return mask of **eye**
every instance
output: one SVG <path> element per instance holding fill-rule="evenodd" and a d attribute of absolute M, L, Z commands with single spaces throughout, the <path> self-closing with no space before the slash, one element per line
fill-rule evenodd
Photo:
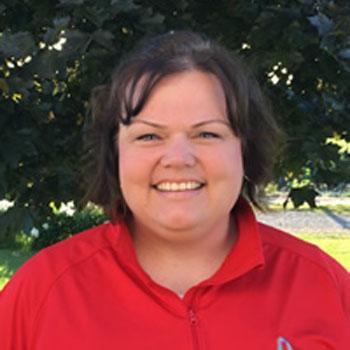
<path fill-rule="evenodd" d="M 158 135 L 150 133 L 146 134 L 143 134 L 139 136 L 136 137 L 136 140 L 139 141 L 153 141 L 158 140 L 161 138 Z"/>
<path fill-rule="evenodd" d="M 198 136 L 201 138 L 207 139 L 216 138 L 220 138 L 220 135 L 216 133 L 212 132 L 205 131 L 201 132 L 200 132 Z"/>

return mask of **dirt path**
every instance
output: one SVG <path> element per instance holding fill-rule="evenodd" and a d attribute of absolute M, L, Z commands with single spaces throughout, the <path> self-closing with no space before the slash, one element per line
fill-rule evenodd
<path fill-rule="evenodd" d="M 311 233 L 324 234 L 347 235 L 350 237 L 350 216 L 335 214 L 330 211 L 318 212 L 302 211 L 286 210 L 288 211 L 274 212 L 265 214 L 255 213 L 260 221 L 287 231 L 291 233 Z"/>
<path fill-rule="evenodd" d="M 255 212 L 259 220 L 265 223 L 282 229 L 292 233 L 309 233 L 322 234 L 345 235 L 350 237 L 350 216 L 336 213 L 329 209 L 325 209 L 316 211 L 306 210 L 295 210 L 275 211 L 268 213 L 263 213 Z M 350 198 L 343 199 L 327 197 L 318 199 L 318 205 L 336 204 L 349 205 L 350 208 Z M 269 198 L 269 201 L 275 203 L 281 203 L 285 199 L 278 197 Z"/>

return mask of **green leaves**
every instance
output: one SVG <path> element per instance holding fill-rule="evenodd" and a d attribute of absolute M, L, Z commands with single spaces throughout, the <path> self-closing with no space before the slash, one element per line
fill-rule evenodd
<path fill-rule="evenodd" d="M 342 58 L 348 60 L 350 60 L 350 48 L 348 48 L 340 50 L 339 55 Z"/>
<path fill-rule="evenodd" d="M 0 92 L 3 92 L 7 94 L 9 93 L 9 87 L 7 81 L 5 79 L 1 78 L 0 81 Z"/>
<path fill-rule="evenodd" d="M 6 6 L 4 4 L 0 4 L 0 14 L 1 14 L 6 10 Z"/>
<path fill-rule="evenodd" d="M 13 233 L 19 233 L 22 229 L 25 233 L 29 233 L 33 225 L 32 217 L 28 208 L 10 207 L 6 212 L 0 213 L 0 228 L 1 226 L 0 235 L 0 246 L 4 245 L 4 243 L 9 244 L 9 242 L 14 242 L 15 237 Z M 13 237 L 12 240 L 8 237 Z"/>
<path fill-rule="evenodd" d="M 53 23 L 55 28 L 62 30 L 66 28 L 69 24 L 71 20 L 71 18 L 70 16 L 66 16 L 64 17 L 58 17 L 53 19 Z"/>
<path fill-rule="evenodd" d="M 86 0 L 59 0 L 59 3 L 62 5 L 83 5 L 85 1 Z"/>
<path fill-rule="evenodd" d="M 56 52 L 52 50 L 45 50 L 33 58 L 31 62 L 26 69 L 27 74 L 32 76 L 36 75 L 42 79 L 53 79 L 57 73 L 61 72 L 65 72 L 66 68 L 65 64 L 65 60 Z"/>
<path fill-rule="evenodd" d="M 118 11 L 119 12 L 123 12 L 127 13 L 128 12 L 140 9 L 141 6 L 136 4 L 135 3 L 133 0 L 111 0 L 110 3 L 110 5 L 114 7 L 114 9 Z"/>
<path fill-rule="evenodd" d="M 67 41 L 64 45 L 64 52 L 66 56 L 78 57 L 79 56 L 86 52 L 90 43 L 92 39 L 90 35 L 84 32 L 77 29 L 78 30 L 72 30 L 68 31 L 65 35 L 65 37 Z"/>
<path fill-rule="evenodd" d="M 308 17 L 309 22 L 318 30 L 319 36 L 323 37 L 324 36 L 329 33 L 332 28 L 334 24 L 333 21 L 324 14 L 323 13 L 319 13 L 319 14 L 312 16 Z"/>
<path fill-rule="evenodd" d="M 307 180 L 311 183 L 333 185 L 337 182 L 348 181 L 349 154 L 340 151 L 349 140 L 350 114 L 348 99 L 350 95 L 350 50 L 349 41 L 350 5 L 347 0 L 334 2 L 309 0 L 283 1 L 273 6 L 261 1 L 229 0 L 218 2 L 203 2 L 191 0 L 170 0 L 166 2 L 122 0 L 61 0 L 57 2 L 32 0 L 25 1 L 13 0 L 0 5 L 0 153 L 0 199 L 4 197 L 15 202 L 15 208 L 0 220 L 0 233 L 14 231 L 24 227 L 26 231 L 52 214 L 49 203 L 73 200 L 78 203 L 83 191 L 79 186 L 80 156 L 82 152 L 81 138 L 86 102 L 93 87 L 108 81 L 111 73 L 123 55 L 142 37 L 174 29 L 194 29 L 215 38 L 234 52 L 239 52 L 251 66 L 272 101 L 277 116 L 287 135 L 285 155 L 279 159 L 276 176 L 290 183 Z M 341 135 L 341 144 L 327 142 L 334 134 Z M 17 226 L 11 225 L 11 220 L 15 220 Z"/>
<path fill-rule="evenodd" d="M 37 48 L 32 34 L 28 32 L 19 32 L 12 34 L 8 31 L 3 33 L 0 37 L 0 52 L 3 56 L 8 58 L 12 57 L 17 59 L 19 58 L 23 58 L 36 52 Z"/>
<path fill-rule="evenodd" d="M 115 38 L 115 37 L 110 31 L 98 29 L 93 34 L 92 32 L 91 38 L 96 42 L 107 49 L 113 50 L 113 41 Z"/>

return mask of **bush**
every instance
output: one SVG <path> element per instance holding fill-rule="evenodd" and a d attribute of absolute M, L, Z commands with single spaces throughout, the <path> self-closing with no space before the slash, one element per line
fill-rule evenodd
<path fill-rule="evenodd" d="M 70 215 L 65 212 L 54 214 L 47 218 L 46 222 L 42 224 L 40 228 L 32 228 L 31 234 L 34 238 L 32 248 L 38 250 L 58 242 L 84 230 L 103 223 L 108 219 L 98 210 L 94 209 L 86 209 L 81 211 L 75 211 L 73 215 Z"/>

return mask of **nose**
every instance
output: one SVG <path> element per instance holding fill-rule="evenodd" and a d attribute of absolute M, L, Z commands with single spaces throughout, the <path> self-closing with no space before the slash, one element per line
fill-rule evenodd
<path fill-rule="evenodd" d="M 180 136 L 169 141 L 167 145 L 165 146 L 165 150 L 161 160 L 161 164 L 165 167 L 191 167 L 195 165 L 196 161 L 193 146 L 188 138 L 184 136 Z"/>

